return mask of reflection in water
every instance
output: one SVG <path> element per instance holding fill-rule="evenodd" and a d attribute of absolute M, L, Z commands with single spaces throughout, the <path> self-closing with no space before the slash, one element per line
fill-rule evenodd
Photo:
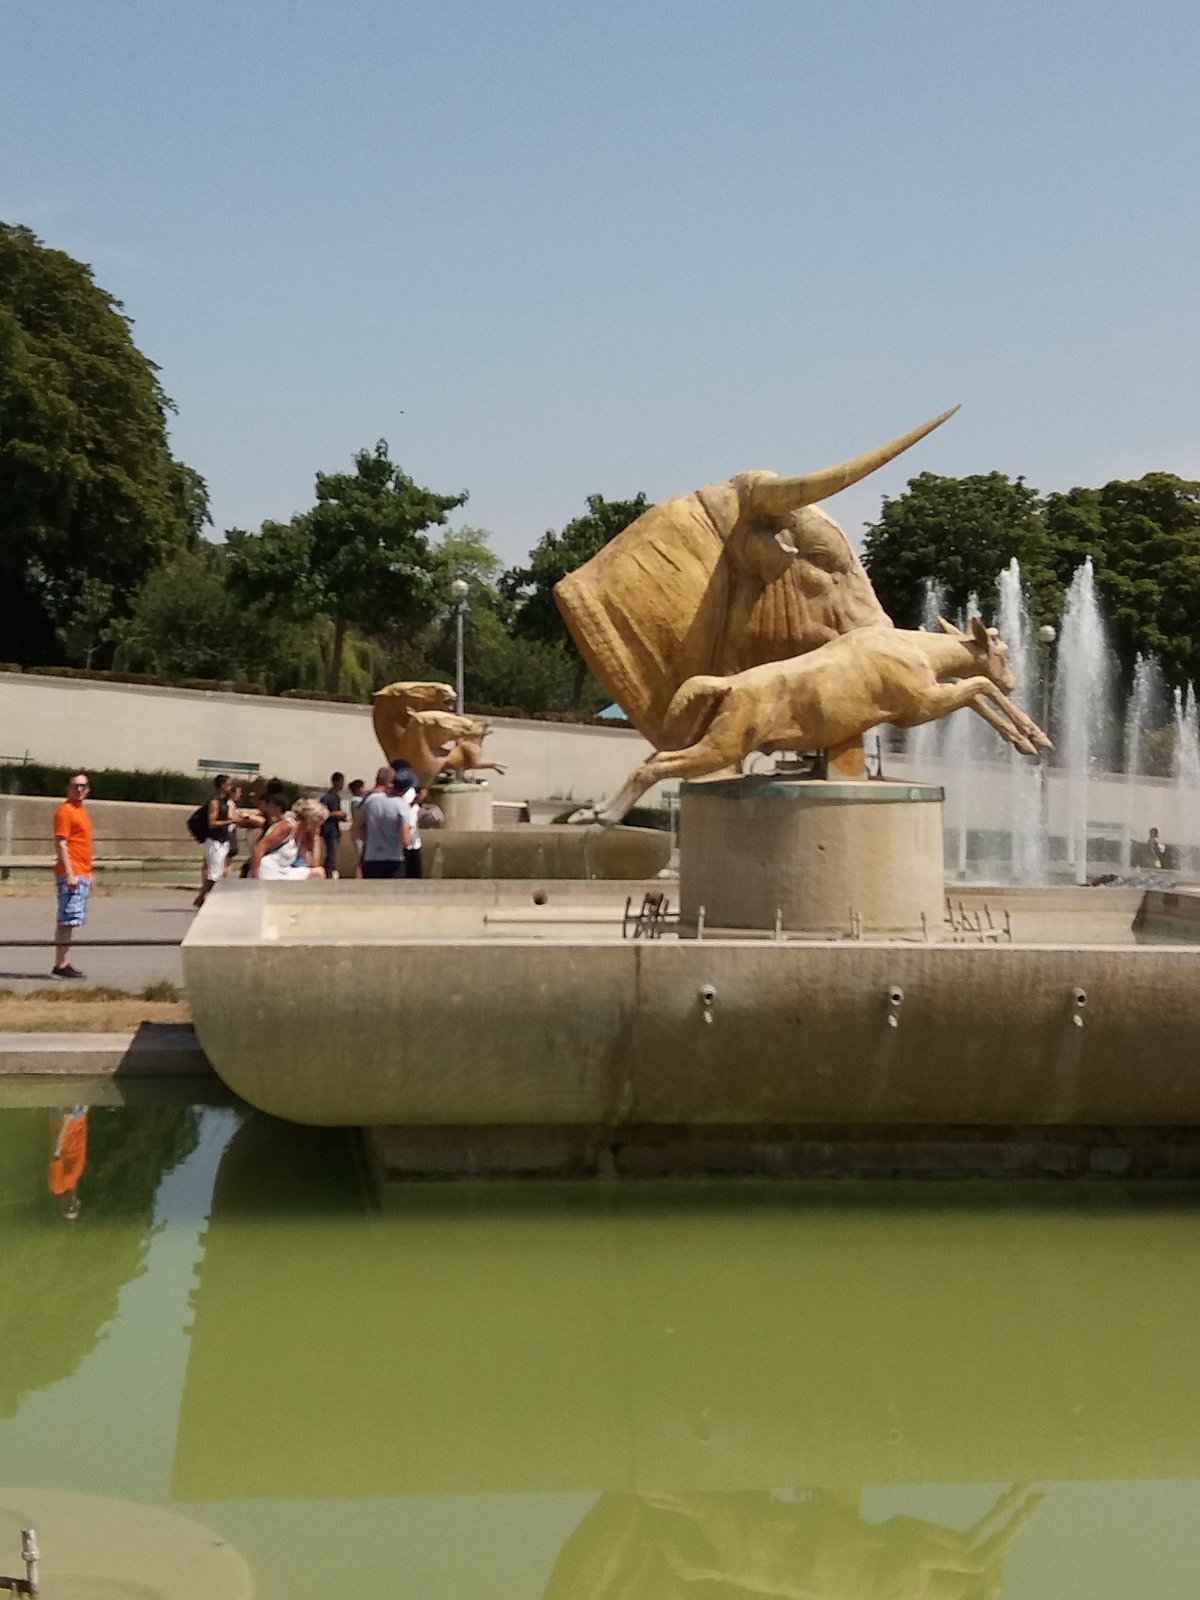
<path fill-rule="evenodd" d="M 1044 1496 L 1014 1485 L 978 1522 L 963 1532 L 911 1517 L 894 1517 L 875 1525 L 860 1516 L 856 1495 L 815 1491 L 788 1501 L 764 1492 L 669 1495 L 610 1494 L 602 1496 L 564 1546 L 545 1591 L 544 1600 L 687 1600 L 706 1591 L 696 1585 L 718 1585 L 723 1600 L 984 1600 L 999 1593 L 1004 1562 L 1013 1540 L 1039 1507 Z"/>
<path fill-rule="evenodd" d="M 261 1117 L 209 1116 L 195 1157 L 154 1196 L 157 1175 L 195 1135 L 190 1118 L 91 1110 L 81 1218 L 66 1226 L 46 1185 L 51 1136 L 44 1113 L 0 1113 L 0 1258 L 32 1296 L 0 1311 L 0 1409 L 43 1387 L 0 1432 L 0 1456 L 21 1479 L 164 1505 L 174 1500 L 250 1562 L 256 1600 L 339 1593 L 369 1600 L 960 1600 L 1068 1600 L 1183 1599 L 1200 1569 L 1200 1215 L 1186 1194 L 1011 1188 L 700 1186 L 404 1188 L 380 1199 L 351 1133 L 286 1127 Z M 146 1265 L 99 1352 L 60 1384 L 116 1309 L 117 1291 Z M 1005 1484 L 1039 1480 L 1049 1497 L 1014 1488 L 968 1530 Z"/>
<path fill-rule="evenodd" d="M 823 1199 L 806 1188 L 476 1190 L 406 1189 L 379 1211 L 356 1173 L 346 1134 L 288 1128 L 255 1116 L 244 1124 L 223 1154 L 201 1265 L 174 1467 L 174 1492 L 186 1499 L 624 1491 L 769 1491 L 780 1485 L 995 1483 L 1063 1478 L 1200 1476 L 1200 1346 L 1200 1229 L 1190 1213 L 1075 1196 L 1022 1205 L 1015 1190 L 925 1193 L 844 1189 Z"/>
<path fill-rule="evenodd" d="M 47 1182 L 50 1193 L 58 1198 L 63 1217 L 72 1222 L 78 1218 L 81 1206 L 78 1188 L 86 1164 L 87 1146 L 88 1107 L 75 1106 L 58 1114 L 52 1121 L 53 1145 L 47 1172 Z"/>
<path fill-rule="evenodd" d="M 48 1129 L 44 1110 L 7 1110 L 0 1114 L 0 1223 L 6 1291 L 0 1303 L 0 1418 L 12 1416 L 24 1395 L 72 1373 L 116 1311 L 119 1290 L 140 1271 L 149 1237 L 155 1193 L 164 1173 L 190 1152 L 196 1142 L 197 1112 L 187 1107 L 158 1108 L 142 1112 L 76 1107 Z M 71 1228 L 64 1226 L 81 1179 L 87 1208 Z"/>

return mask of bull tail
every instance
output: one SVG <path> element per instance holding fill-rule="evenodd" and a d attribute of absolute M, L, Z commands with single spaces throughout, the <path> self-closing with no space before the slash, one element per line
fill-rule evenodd
<path fill-rule="evenodd" d="M 676 692 L 670 703 L 664 721 L 671 749 L 685 748 L 694 742 L 711 721 L 730 688 L 729 679 L 717 676 L 700 674 L 688 678 Z"/>

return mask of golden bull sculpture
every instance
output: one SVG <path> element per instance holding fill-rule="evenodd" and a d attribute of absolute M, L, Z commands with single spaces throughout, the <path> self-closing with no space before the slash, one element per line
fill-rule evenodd
<path fill-rule="evenodd" d="M 893 703 L 903 706 L 904 726 L 935 719 L 967 703 L 1026 754 L 1048 744 L 1042 731 L 1008 704 L 1000 712 L 980 699 L 987 670 L 971 651 L 940 652 L 926 704 L 913 705 L 913 650 L 879 648 L 877 630 L 894 629 L 845 533 L 816 503 L 858 482 L 924 438 L 958 410 L 957 406 L 890 442 L 841 464 L 792 479 L 756 470 L 654 506 L 554 589 L 557 603 L 574 640 L 594 674 L 659 755 L 638 769 L 614 799 L 576 814 L 576 820 L 615 823 L 643 790 L 663 776 L 702 777 L 736 764 L 755 750 L 855 748 Z M 822 693 L 828 704 L 810 726 L 794 714 L 802 698 L 776 674 L 755 675 L 754 670 L 826 650 L 837 654 L 821 665 Z M 738 709 L 736 738 L 707 735 L 726 709 L 731 699 Z M 941 694 L 947 679 L 975 679 L 972 694 Z M 891 682 L 896 670 L 906 675 L 906 683 Z"/>

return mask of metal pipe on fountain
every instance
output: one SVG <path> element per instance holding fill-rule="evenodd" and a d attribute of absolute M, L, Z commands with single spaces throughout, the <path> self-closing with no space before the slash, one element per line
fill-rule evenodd
<path fill-rule="evenodd" d="M 36 1531 L 32 1528 L 22 1529 L 21 1559 L 25 1566 L 26 1572 L 24 1579 L 0 1576 L 0 1591 L 6 1591 L 18 1595 L 36 1597 L 40 1590 L 40 1579 L 39 1570 L 40 1552 L 37 1542 Z"/>

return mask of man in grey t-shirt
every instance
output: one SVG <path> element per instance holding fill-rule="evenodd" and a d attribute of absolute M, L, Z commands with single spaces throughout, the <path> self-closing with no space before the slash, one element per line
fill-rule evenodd
<path fill-rule="evenodd" d="M 362 874 L 364 878 L 404 878 L 406 874 L 406 850 L 411 841 L 406 805 L 393 791 L 393 775 L 391 767 L 381 767 L 377 774 L 375 788 L 364 797 L 353 823 L 353 835 L 363 843 Z"/>

